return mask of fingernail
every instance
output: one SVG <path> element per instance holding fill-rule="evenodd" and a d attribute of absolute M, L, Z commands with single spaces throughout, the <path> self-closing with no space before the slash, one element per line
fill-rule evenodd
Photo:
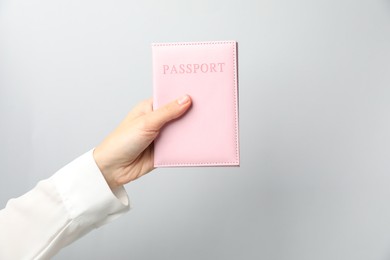
<path fill-rule="evenodd" d="M 177 100 L 177 103 L 180 105 L 182 105 L 188 102 L 189 102 L 190 99 L 188 95 L 186 95 L 182 97 Z"/>

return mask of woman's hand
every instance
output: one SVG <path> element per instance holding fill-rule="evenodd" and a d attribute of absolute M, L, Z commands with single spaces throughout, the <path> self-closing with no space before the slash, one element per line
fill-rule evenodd
<path fill-rule="evenodd" d="M 181 116 L 188 110 L 191 105 L 191 101 L 190 96 L 186 95 L 154 111 L 152 108 L 152 99 L 146 100 L 136 106 L 119 125 L 116 129 L 105 138 L 102 143 L 95 148 L 94 153 L 94 158 L 98 166 L 111 189 L 121 186 L 144 175 L 153 169 L 153 141 L 157 136 L 161 128 L 168 122 Z"/>

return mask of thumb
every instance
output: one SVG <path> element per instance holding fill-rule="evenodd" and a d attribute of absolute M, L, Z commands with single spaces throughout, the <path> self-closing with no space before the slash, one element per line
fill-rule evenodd
<path fill-rule="evenodd" d="M 190 96 L 186 95 L 183 96 L 173 101 L 160 108 L 148 114 L 148 120 L 147 120 L 150 128 L 154 130 L 158 130 L 164 126 L 168 122 L 181 116 L 188 110 L 191 105 L 192 102 Z"/>

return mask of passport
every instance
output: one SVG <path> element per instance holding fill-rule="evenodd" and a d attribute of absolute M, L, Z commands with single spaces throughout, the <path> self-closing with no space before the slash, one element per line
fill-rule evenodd
<path fill-rule="evenodd" d="M 152 43 L 153 81 L 153 106 L 154 110 L 186 94 L 192 98 L 192 106 L 183 116 L 165 125 L 154 142 L 154 167 L 214 166 L 239 166 L 240 161 L 239 154 L 239 132 L 237 46 L 237 41 L 211 41 L 203 42 Z"/>

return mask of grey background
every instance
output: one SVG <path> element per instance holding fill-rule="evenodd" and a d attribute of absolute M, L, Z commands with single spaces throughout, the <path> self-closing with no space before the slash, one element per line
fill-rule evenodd
<path fill-rule="evenodd" d="M 55 259 L 305 259 L 390 259 L 390 0 L 289 0 L 227 1 L 193 0 L 115 1 L 0 0 L 0 161 L 1 167 L 0 206 L 4 207 L 7 200 L 20 195 L 73 159 L 99 143 L 137 102 L 152 95 L 150 42 L 221 40 L 237 40 L 239 44 L 241 168 L 160 169 L 126 186 L 134 209 L 123 217 L 93 232 L 62 251 Z"/>

